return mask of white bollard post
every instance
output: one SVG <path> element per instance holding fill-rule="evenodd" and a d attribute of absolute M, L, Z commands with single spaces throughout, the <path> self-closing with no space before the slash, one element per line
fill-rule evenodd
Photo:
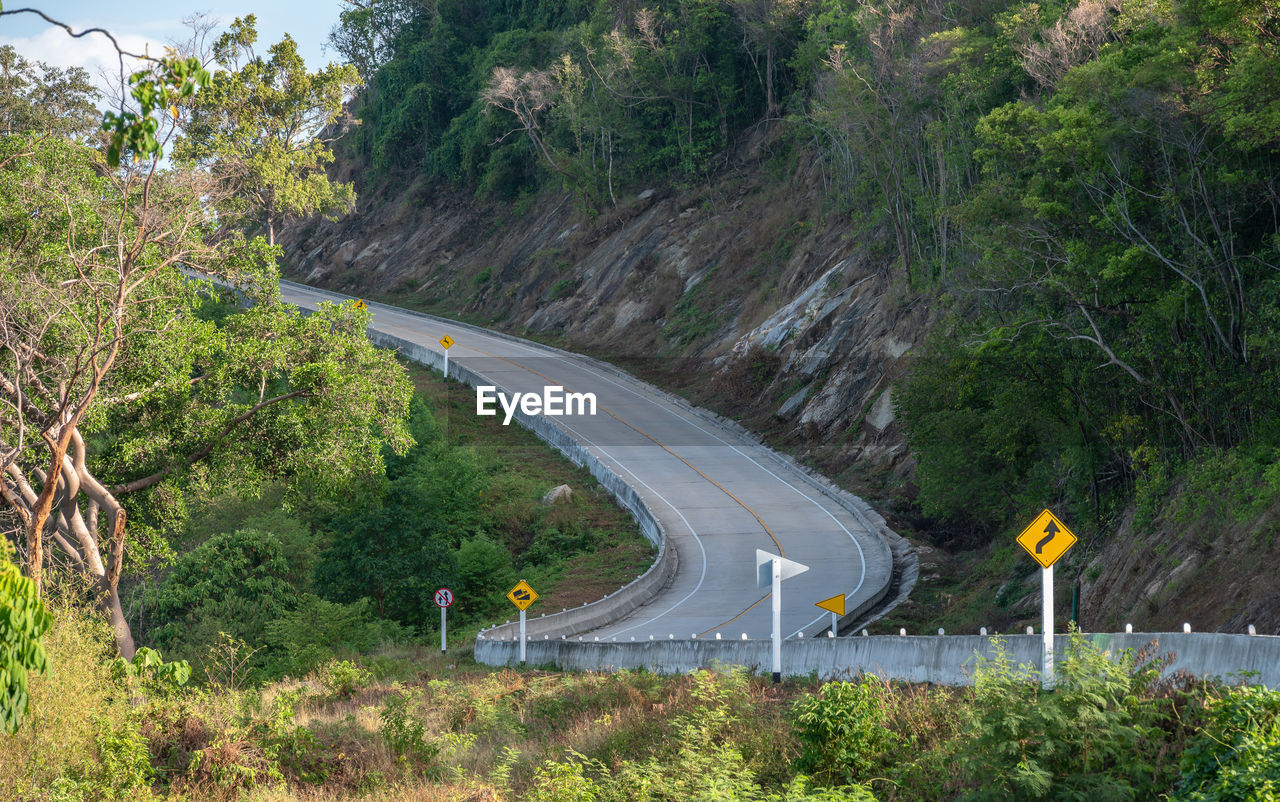
<path fill-rule="evenodd" d="M 1125 634 L 1133 634 L 1133 625 L 1130 623 L 1126 623 L 1125 628 Z"/>
<path fill-rule="evenodd" d="M 1254 624 L 1250 624 L 1247 631 L 1250 636 L 1256 636 L 1256 629 Z"/>
<path fill-rule="evenodd" d="M 987 628 L 985 627 L 981 627 L 979 633 L 982 636 L 987 636 L 988 632 Z"/>
<path fill-rule="evenodd" d="M 1183 627 L 1183 632 L 1188 634 L 1192 632 L 1191 624 L 1188 622 L 1184 622 Z"/>
<path fill-rule="evenodd" d="M 907 633 L 905 629 L 906 628 L 900 628 L 899 635 L 905 637 Z"/>
<path fill-rule="evenodd" d="M 864 628 L 861 632 L 862 637 L 867 637 L 870 635 L 869 634 L 868 630 Z"/>

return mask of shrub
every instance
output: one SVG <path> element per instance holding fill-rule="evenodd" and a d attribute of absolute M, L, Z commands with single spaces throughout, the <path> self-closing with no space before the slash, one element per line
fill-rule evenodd
<path fill-rule="evenodd" d="M 1060 663 L 1055 690 L 1041 695 L 1039 673 L 1027 666 L 1013 667 L 1006 649 L 998 642 L 994 659 L 980 661 L 976 674 L 973 734 L 962 758 L 980 798 L 1120 799 L 1151 798 L 1172 785 L 1172 767 L 1155 759 L 1165 740 L 1157 727 L 1168 714 L 1158 699 L 1139 693 L 1150 679 L 1143 674 L 1135 677 L 1133 654 L 1125 653 L 1116 661 L 1074 631 Z"/>
<path fill-rule="evenodd" d="M 285 581 L 291 570 L 280 543 L 272 533 L 256 530 L 243 529 L 216 535 L 178 560 L 156 589 L 153 614 L 162 623 L 150 632 L 150 641 L 172 657 L 193 658 L 217 640 L 219 633 L 226 633 L 255 647 L 263 643 L 267 624 L 284 615 L 297 592 Z M 263 656 L 253 666 L 260 669 Z"/>
<path fill-rule="evenodd" d="M 1179 793 L 1175 799 L 1188 801 L 1273 799 L 1280 796 L 1280 692 L 1257 687 L 1231 688 L 1208 703 L 1208 721 L 1182 754 Z"/>
<path fill-rule="evenodd" d="M 827 682 L 816 695 L 807 695 L 797 700 L 792 709 L 797 736 L 801 744 L 801 754 L 795 763 L 796 768 L 827 784 L 842 785 L 869 778 L 887 755 L 899 744 L 897 737 L 888 727 L 885 705 L 887 686 L 873 678 L 865 677 L 858 682 Z"/>
<path fill-rule="evenodd" d="M 399 624 L 373 617 L 368 599 L 361 599 L 351 604 L 340 604 L 324 600 L 312 594 L 303 594 L 294 609 L 267 625 L 265 639 L 269 647 L 268 670 L 274 674 L 304 674 L 322 663 L 344 654 L 353 654 L 370 650 L 385 641 L 405 640 L 408 633 Z"/>

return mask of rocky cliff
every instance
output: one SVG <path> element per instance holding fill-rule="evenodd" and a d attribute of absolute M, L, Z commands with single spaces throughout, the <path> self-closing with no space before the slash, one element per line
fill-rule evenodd
<path fill-rule="evenodd" d="M 911 468 L 893 410 L 893 388 L 927 324 L 926 305 L 913 303 L 876 249 L 877 231 L 856 236 L 856 220 L 823 213 L 820 170 L 757 152 L 737 169 L 695 189 L 650 188 L 620 199 L 616 208 L 585 214 L 566 193 L 548 193 L 510 203 L 476 201 L 469 193 L 416 184 L 365 191 L 357 213 L 336 222 L 313 222 L 285 232 L 286 271 L 306 282 L 471 320 L 514 333 L 543 337 L 611 359 L 766 432 L 836 475 L 861 466 L 902 474 Z"/>

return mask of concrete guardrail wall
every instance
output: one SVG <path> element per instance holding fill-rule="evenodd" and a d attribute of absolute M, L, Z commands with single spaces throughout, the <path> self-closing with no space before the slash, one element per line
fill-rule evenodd
<path fill-rule="evenodd" d="M 783 674 L 791 676 L 815 675 L 823 679 L 847 679 L 866 674 L 907 682 L 949 685 L 969 685 L 980 656 L 993 657 L 992 638 L 985 636 L 887 636 L 787 639 L 782 646 Z M 718 640 L 710 639 L 627 642 L 583 642 L 532 637 L 527 644 L 527 664 L 552 665 L 568 670 L 644 669 L 657 673 L 682 673 L 716 664 L 742 666 L 755 673 L 768 673 L 772 664 L 770 640 Z M 1199 677 L 1228 679 L 1239 672 L 1256 672 L 1249 682 L 1280 689 L 1280 637 L 1214 633 L 1143 633 L 1121 634 L 1091 633 L 1084 636 L 1100 648 L 1117 655 L 1128 649 L 1139 650 L 1154 642 L 1158 654 L 1175 655 L 1164 673 L 1184 670 Z M 495 640 L 486 635 L 475 644 L 476 661 L 491 665 L 512 665 L 518 660 L 518 639 Z M 1043 640 L 1040 635 L 1001 636 L 1013 663 L 1040 667 Z M 1060 663 L 1069 643 L 1066 635 L 1055 637 L 1055 657 Z"/>

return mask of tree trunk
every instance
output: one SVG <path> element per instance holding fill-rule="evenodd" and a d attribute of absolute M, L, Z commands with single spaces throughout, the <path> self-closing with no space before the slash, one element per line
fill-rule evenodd
<path fill-rule="evenodd" d="M 766 49 L 766 117 L 771 118 L 775 117 L 778 111 L 778 107 L 775 99 L 774 80 L 774 48 L 771 42 Z"/>
<path fill-rule="evenodd" d="M 136 653 L 136 645 L 121 605 L 118 589 L 111 586 L 104 576 L 99 582 L 101 593 L 99 601 L 99 606 L 107 615 L 112 628 L 114 638 L 119 655 L 126 660 L 132 660 Z"/>

